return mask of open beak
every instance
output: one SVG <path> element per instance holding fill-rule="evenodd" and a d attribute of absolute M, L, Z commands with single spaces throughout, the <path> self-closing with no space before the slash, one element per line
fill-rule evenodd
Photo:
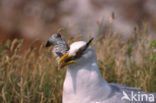
<path fill-rule="evenodd" d="M 58 63 L 60 67 L 61 68 L 62 68 L 70 64 L 74 63 L 74 61 L 73 56 L 69 56 L 69 55 L 68 51 L 66 54 L 62 56 L 58 62 Z"/>

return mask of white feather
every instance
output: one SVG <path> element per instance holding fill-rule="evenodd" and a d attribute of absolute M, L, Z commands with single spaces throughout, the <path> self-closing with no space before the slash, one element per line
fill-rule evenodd
<path fill-rule="evenodd" d="M 100 73 L 97 62 L 96 54 L 94 50 L 90 46 L 85 52 L 83 56 L 77 60 L 76 61 L 75 63 L 69 65 L 67 69 L 66 75 L 63 88 L 63 103 L 129 103 L 129 101 L 127 101 L 121 100 L 123 91 L 123 87 L 127 90 L 135 90 L 133 89 L 135 88 L 131 89 L 131 88 L 118 85 L 112 84 L 107 83 L 103 78 Z M 75 54 L 79 48 L 80 48 L 86 44 L 86 42 L 81 41 L 73 43 L 70 47 L 69 54 L 70 55 L 75 55 Z M 138 102 L 141 103 L 143 102 Z"/>

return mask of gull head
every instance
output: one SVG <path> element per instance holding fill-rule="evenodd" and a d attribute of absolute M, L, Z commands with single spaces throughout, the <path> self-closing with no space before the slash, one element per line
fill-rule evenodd
<path fill-rule="evenodd" d="M 73 64 L 77 65 L 81 65 L 86 62 L 92 59 L 92 57 L 96 56 L 95 55 L 95 52 L 94 51 L 91 47 L 90 45 L 93 39 L 92 37 L 88 42 L 80 41 L 75 42 L 70 45 L 70 49 L 69 50 L 66 54 L 61 57 L 58 63 L 60 67 L 61 68 L 62 68 L 68 65 L 73 65 Z"/>

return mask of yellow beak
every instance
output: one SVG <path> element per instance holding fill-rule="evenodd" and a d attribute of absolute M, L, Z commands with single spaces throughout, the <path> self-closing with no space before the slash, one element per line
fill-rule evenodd
<path fill-rule="evenodd" d="M 70 64 L 74 63 L 74 60 L 68 60 L 74 56 L 69 56 L 69 55 L 68 51 L 66 54 L 62 56 L 58 62 L 58 63 L 60 67 L 61 68 L 62 68 Z"/>

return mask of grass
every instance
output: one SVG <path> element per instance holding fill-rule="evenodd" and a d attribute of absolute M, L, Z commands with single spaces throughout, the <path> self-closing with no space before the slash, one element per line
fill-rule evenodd
<path fill-rule="evenodd" d="M 57 70 L 57 64 L 54 59 L 50 52 L 51 48 L 48 49 L 44 47 L 44 43 L 37 47 L 33 44 L 26 50 L 22 51 L 23 40 L 18 40 L 16 39 L 12 41 L 8 40 L 1 43 L 0 52 L 0 103 L 62 103 L 62 87 L 65 75 L 65 70 Z M 112 35 L 107 35 L 103 38 L 98 38 L 94 41 L 93 45 L 94 45 L 97 53 L 99 66 L 101 72 L 103 76 L 108 82 L 112 82 L 119 83 L 130 86 L 134 86 L 140 88 L 145 91 L 152 92 L 156 92 L 156 52 L 153 51 L 156 47 L 156 40 L 149 40 L 149 34 L 144 30 L 140 30 L 136 32 L 136 35 L 132 35 L 128 40 L 123 41 L 120 36 Z"/>

